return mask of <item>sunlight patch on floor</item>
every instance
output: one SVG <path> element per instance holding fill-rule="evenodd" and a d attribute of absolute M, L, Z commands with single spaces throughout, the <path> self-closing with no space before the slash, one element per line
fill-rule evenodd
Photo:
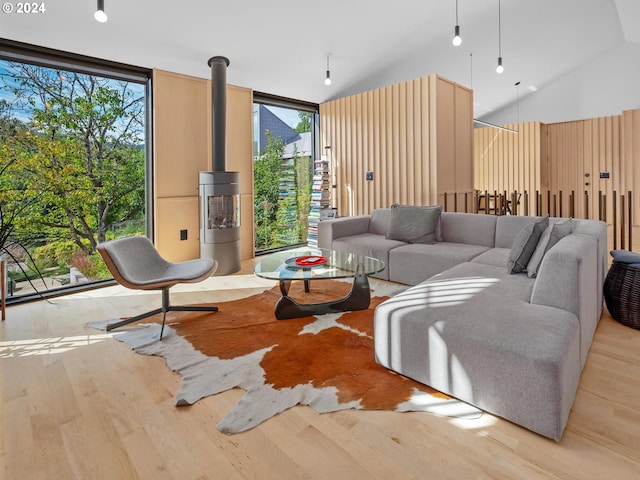
<path fill-rule="evenodd" d="M 461 429 L 468 430 L 479 430 L 478 435 L 487 435 L 482 429 L 494 426 L 499 421 L 496 417 L 484 411 L 483 415 L 477 418 L 453 418 L 448 422 Z"/>
<path fill-rule="evenodd" d="M 82 347 L 88 346 L 102 341 L 111 338 L 111 334 L 97 334 L 95 335 L 86 335 L 32 339 L 28 339 L 9 341 L 0 341 L 0 358 L 22 357 L 46 355 L 64 353 Z"/>

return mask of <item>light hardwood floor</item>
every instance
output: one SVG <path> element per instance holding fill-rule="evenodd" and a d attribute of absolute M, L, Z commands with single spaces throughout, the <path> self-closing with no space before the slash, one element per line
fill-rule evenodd
<path fill-rule="evenodd" d="M 640 479 L 640 332 L 619 324 L 604 312 L 594 339 L 567 428 L 559 444 L 486 413 L 480 420 L 464 421 L 421 413 L 351 411 L 320 415 L 307 407 L 297 406 L 247 432 L 230 436 L 219 433 L 214 426 L 242 395 L 238 389 L 209 397 L 190 407 L 175 408 L 172 400 L 181 380 L 164 365 L 163 359 L 138 355 L 104 333 L 86 327 L 86 322 L 145 311 L 159 304 L 159 294 L 142 294 L 116 286 L 8 308 L 7 320 L 0 325 L 0 370 L 2 388 L 0 458 L 2 479 L 258 479 L 302 478 L 317 479 L 402 479 L 406 478 L 499 479 Z M 234 288 L 263 289 L 264 282 L 251 275 L 253 261 L 243 263 L 241 275 L 215 277 L 197 285 L 176 288 L 171 297 L 177 302 L 226 301 Z"/>

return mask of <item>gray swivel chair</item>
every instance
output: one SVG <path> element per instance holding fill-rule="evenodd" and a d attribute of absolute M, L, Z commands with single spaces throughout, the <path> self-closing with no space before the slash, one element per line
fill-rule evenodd
<path fill-rule="evenodd" d="M 217 261 L 206 258 L 173 263 L 163 259 L 149 239 L 141 236 L 129 236 L 98 244 L 97 248 L 114 279 L 122 285 L 128 288 L 142 290 L 162 290 L 162 307 L 109 325 L 105 329 L 109 331 L 140 320 L 159 313 L 163 313 L 162 326 L 160 336 L 162 341 L 167 311 L 201 311 L 216 312 L 219 308 L 212 306 L 171 306 L 169 298 L 169 289 L 179 283 L 197 283 L 211 276 L 216 270 L 218 265 Z"/>

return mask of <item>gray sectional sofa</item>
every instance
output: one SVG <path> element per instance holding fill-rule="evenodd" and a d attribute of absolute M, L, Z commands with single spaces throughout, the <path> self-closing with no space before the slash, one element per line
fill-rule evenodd
<path fill-rule="evenodd" d="M 544 231 L 568 230 L 556 243 L 533 254 L 540 260 L 533 272 L 509 273 L 507 266 L 525 229 L 532 230 L 534 223 L 542 224 L 540 217 L 481 215 L 461 213 L 442 213 L 433 243 L 409 243 L 387 238 L 393 209 L 376 209 L 369 215 L 341 218 L 319 222 L 318 247 L 372 256 L 384 261 L 387 268 L 379 274 L 380 278 L 414 286 L 378 305 L 374 320 L 375 359 L 383 366 L 552 439 L 560 440 L 568 419 L 581 373 L 602 311 L 602 289 L 607 267 L 607 241 L 606 224 L 600 221 L 552 218 L 548 220 L 553 227 Z"/>

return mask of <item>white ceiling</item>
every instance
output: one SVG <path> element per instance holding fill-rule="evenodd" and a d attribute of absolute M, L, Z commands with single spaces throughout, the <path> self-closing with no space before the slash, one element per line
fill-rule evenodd
<path fill-rule="evenodd" d="M 463 39 L 462 46 L 455 48 L 451 42 L 455 21 L 455 0 L 321 0 L 306 2 L 295 0 L 176 1 L 158 0 L 104 0 L 109 21 L 103 25 L 94 20 L 95 0 L 49 0 L 44 2 L 46 12 L 37 14 L 0 13 L 0 37 L 150 68 L 156 68 L 207 78 L 211 75 L 206 60 L 215 55 L 226 55 L 231 61 L 227 76 L 229 83 L 267 93 L 320 103 L 327 100 L 435 73 L 474 89 L 476 118 L 495 111 L 530 93 L 527 87 L 532 85 L 540 89 L 610 50 L 626 43 L 640 42 L 640 0 L 502 0 L 502 49 L 505 71 L 501 76 L 495 72 L 498 54 L 498 0 L 459 0 L 459 22 Z M 323 85 L 328 51 L 333 82 L 329 87 Z"/>

